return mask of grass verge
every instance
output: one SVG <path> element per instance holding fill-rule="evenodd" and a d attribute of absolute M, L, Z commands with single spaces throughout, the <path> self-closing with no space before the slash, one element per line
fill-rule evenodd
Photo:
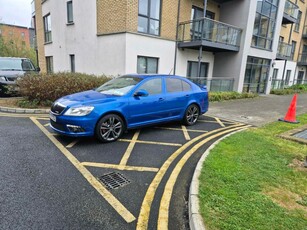
<path fill-rule="evenodd" d="M 227 138 L 218 144 L 211 152 L 204 164 L 200 178 L 200 209 L 206 225 L 207 229 L 276 229 L 280 230 L 299 229 L 307 229 L 307 169 L 303 167 L 304 158 L 307 154 L 307 146 L 294 142 L 282 139 L 276 136 L 282 133 L 307 123 L 307 115 L 298 117 L 300 124 L 292 124 L 280 122 L 276 122 L 265 126 L 261 128 L 254 128 L 234 135 Z"/>

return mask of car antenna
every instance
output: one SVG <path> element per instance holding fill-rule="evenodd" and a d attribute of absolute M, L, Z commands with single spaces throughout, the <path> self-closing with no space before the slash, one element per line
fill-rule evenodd
<path fill-rule="evenodd" d="M 173 70 L 173 68 L 172 68 L 169 73 L 170 76 L 171 74 L 171 73 Z"/>

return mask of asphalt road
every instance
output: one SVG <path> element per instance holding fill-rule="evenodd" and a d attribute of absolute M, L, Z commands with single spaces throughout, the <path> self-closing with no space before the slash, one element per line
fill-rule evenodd
<path fill-rule="evenodd" d="M 43 117 L 31 117 L 0 113 L 0 229 L 158 229 L 188 229 L 188 192 L 192 176 L 196 165 L 203 152 L 216 140 L 233 131 L 242 128 L 240 124 L 210 117 L 202 116 L 200 121 L 196 125 L 186 128 L 179 123 L 171 123 L 127 132 L 119 141 L 108 144 L 100 144 L 93 138 L 87 138 L 77 139 L 54 135 L 50 128 L 48 119 Z M 108 185 L 123 183 L 120 187 L 108 189 L 102 180 L 107 179 Z"/>

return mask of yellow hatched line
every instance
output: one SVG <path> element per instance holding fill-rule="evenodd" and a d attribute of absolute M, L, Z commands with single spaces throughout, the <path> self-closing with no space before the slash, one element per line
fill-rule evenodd
<path fill-rule="evenodd" d="M 190 136 L 187 130 L 186 126 L 182 125 L 182 127 L 181 125 L 184 136 L 187 141 L 191 140 Z"/>
<path fill-rule="evenodd" d="M 134 135 L 124 155 L 121 160 L 120 165 L 126 165 L 129 158 L 132 152 L 137 140 L 140 133 L 140 130 L 137 130 Z"/>
<path fill-rule="evenodd" d="M 238 122 L 231 120 L 222 118 L 222 120 L 229 122 L 233 124 L 238 124 Z M 208 115 L 205 115 L 205 117 L 210 117 L 215 119 L 216 117 Z"/>
<path fill-rule="evenodd" d="M 221 121 L 219 118 L 215 118 L 218 124 L 219 123 L 222 127 L 226 127 L 225 126 Z"/>
<path fill-rule="evenodd" d="M 148 144 L 158 145 L 173 146 L 182 146 L 182 144 L 172 143 L 158 142 L 150 141 L 146 141 L 136 140 L 135 143 Z M 125 139 L 119 139 L 119 141 L 126 142 L 130 142 L 133 140 Z"/>
<path fill-rule="evenodd" d="M 180 148 L 173 153 L 164 163 L 156 175 L 149 187 L 143 200 L 141 208 L 139 215 L 136 229 L 138 230 L 143 229 L 147 229 L 148 227 L 148 222 L 150 213 L 151 205 L 153 201 L 155 194 L 156 191 L 161 181 L 172 162 L 186 149 L 193 144 L 199 140 L 213 133 L 240 126 L 241 125 L 234 125 L 232 126 L 218 129 L 201 135 L 193 139 L 185 144 Z"/>
<path fill-rule="evenodd" d="M 79 171 L 86 179 L 97 191 L 118 213 L 127 223 L 129 223 L 133 222 L 136 218 L 108 191 L 81 163 L 52 135 L 48 132 L 46 128 L 38 122 L 36 118 L 32 117 L 30 117 L 34 124 L 38 125 L 37 126 L 49 139 L 62 153 Z"/>
<path fill-rule="evenodd" d="M 45 127 L 50 126 L 50 123 L 48 123 L 44 125 Z"/>
<path fill-rule="evenodd" d="M 216 134 L 205 139 L 197 144 L 182 157 L 175 167 L 171 174 L 171 175 L 168 180 L 164 189 L 164 192 L 161 199 L 160 204 L 159 212 L 157 229 L 168 229 L 169 211 L 169 209 L 171 198 L 176 181 L 183 167 L 188 160 L 201 146 L 217 137 L 221 136 L 225 134 L 233 132 L 241 129 L 245 129 L 250 126 L 244 126 L 242 127 L 238 127 L 226 130 L 222 132 Z"/>
<path fill-rule="evenodd" d="M 92 167 L 109 168 L 120 170 L 136 171 L 153 172 L 158 172 L 159 168 L 144 167 L 132 166 L 119 165 L 113 164 L 100 163 L 92 162 L 82 162 L 81 165 L 86 166 Z"/>
<path fill-rule="evenodd" d="M 171 130 L 177 131 L 181 131 L 183 130 L 179 128 L 175 128 L 161 127 L 155 127 L 156 129 Z M 187 129 L 189 132 L 194 132 L 205 133 L 209 131 L 201 130 Z"/>
<path fill-rule="evenodd" d="M 71 148 L 79 142 L 79 139 L 76 139 L 76 140 L 67 145 L 66 148 Z"/>
<path fill-rule="evenodd" d="M 50 119 L 46 117 L 47 118 L 43 117 L 37 118 L 39 120 L 48 120 L 49 122 Z"/>

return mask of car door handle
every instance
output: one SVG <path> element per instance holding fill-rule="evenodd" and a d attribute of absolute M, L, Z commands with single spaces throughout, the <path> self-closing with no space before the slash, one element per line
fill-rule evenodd
<path fill-rule="evenodd" d="M 164 98 L 159 98 L 159 101 L 164 101 Z"/>
<path fill-rule="evenodd" d="M 185 96 L 185 97 L 189 97 L 191 95 L 188 94 L 186 95 Z"/>

